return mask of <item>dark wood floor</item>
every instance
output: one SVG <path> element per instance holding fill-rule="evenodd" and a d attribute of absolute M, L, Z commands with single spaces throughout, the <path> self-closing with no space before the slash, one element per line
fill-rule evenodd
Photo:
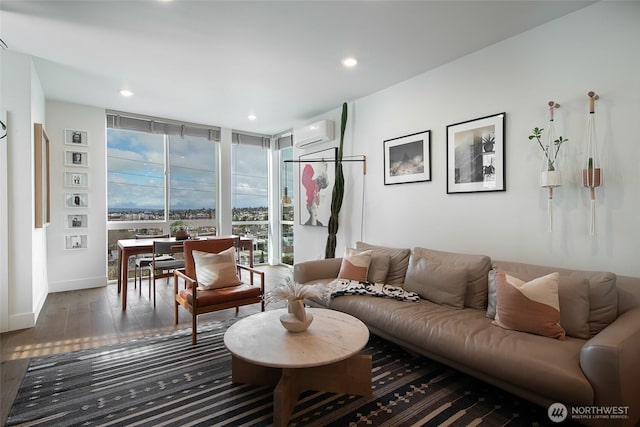
<path fill-rule="evenodd" d="M 179 324 L 174 326 L 173 311 L 173 283 L 166 284 L 165 279 L 159 279 L 157 283 L 155 308 L 149 299 L 147 281 L 143 283 L 141 296 L 131 281 L 128 288 L 128 304 L 126 312 L 121 310 L 121 298 L 118 294 L 116 285 L 77 291 L 55 293 L 48 296 L 35 328 L 0 334 L 1 362 L 0 369 L 1 385 L 0 390 L 1 400 L 0 425 L 5 425 L 10 410 L 27 368 L 29 358 L 125 342 L 135 338 L 174 331 L 178 329 L 190 328 L 190 315 L 183 309 L 179 309 Z M 282 283 L 287 276 L 291 276 L 291 269 L 283 266 L 271 267 L 257 267 L 265 272 L 265 289 L 269 290 Z M 223 320 L 235 315 L 235 309 L 230 309 L 199 316 L 198 321 L 201 325 L 212 320 Z M 245 316 L 260 311 L 260 304 L 240 307 L 239 316 Z M 282 308 L 285 303 L 271 304 L 266 309 Z"/>

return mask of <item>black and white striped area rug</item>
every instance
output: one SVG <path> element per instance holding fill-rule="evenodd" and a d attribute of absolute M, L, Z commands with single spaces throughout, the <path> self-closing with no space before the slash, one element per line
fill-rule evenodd
<path fill-rule="evenodd" d="M 32 359 L 8 419 L 8 425 L 65 426 L 266 426 L 272 423 L 272 388 L 231 383 L 231 358 L 222 341 L 227 325 L 217 324 L 201 328 L 197 346 L 191 346 L 190 330 L 106 347 Z M 546 411 L 498 389 L 425 358 L 411 356 L 392 344 L 372 335 L 365 351 L 373 356 L 373 395 L 369 397 L 312 392 L 302 393 L 289 426 L 400 426 L 445 425 L 529 426 L 549 423 Z"/>

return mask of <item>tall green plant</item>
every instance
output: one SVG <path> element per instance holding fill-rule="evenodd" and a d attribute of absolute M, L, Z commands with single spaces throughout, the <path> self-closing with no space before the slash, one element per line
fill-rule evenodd
<path fill-rule="evenodd" d="M 344 178 L 342 165 L 344 137 L 347 120 L 347 103 L 343 103 L 342 107 L 341 128 L 340 140 L 337 158 L 336 159 L 336 166 L 335 181 L 332 193 L 331 209 L 331 213 L 328 226 L 328 236 L 325 251 L 325 258 L 335 258 L 335 251 L 336 247 L 337 233 L 339 226 L 339 214 L 342 205 L 344 193 Z"/>

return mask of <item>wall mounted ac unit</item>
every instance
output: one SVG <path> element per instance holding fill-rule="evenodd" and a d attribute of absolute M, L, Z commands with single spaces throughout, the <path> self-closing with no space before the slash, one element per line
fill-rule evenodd
<path fill-rule="evenodd" d="M 301 148 L 305 148 L 313 144 L 333 140 L 334 138 L 334 121 L 330 120 L 321 120 L 321 121 L 314 123 L 293 131 L 293 142 L 296 147 Z"/>

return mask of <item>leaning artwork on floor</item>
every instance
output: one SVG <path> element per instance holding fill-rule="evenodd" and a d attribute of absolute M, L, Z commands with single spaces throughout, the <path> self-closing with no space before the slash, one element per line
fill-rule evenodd
<path fill-rule="evenodd" d="M 273 387 L 231 383 L 231 357 L 223 342 L 224 332 L 232 322 L 214 322 L 201 328 L 197 346 L 192 346 L 189 330 L 99 348 L 32 359 L 10 413 L 7 425 L 12 426 L 24 423 L 34 426 L 109 425 L 128 425 L 151 426 L 163 425 L 268 426 L 273 423 Z M 363 353 L 372 354 L 372 395 L 364 397 L 342 394 L 308 391 L 302 393 L 294 410 L 289 425 L 294 427 L 331 426 L 411 425 L 494 426 L 498 425 L 527 426 L 548 424 L 547 410 L 429 359 L 410 355 L 391 343 L 372 335 Z"/>

